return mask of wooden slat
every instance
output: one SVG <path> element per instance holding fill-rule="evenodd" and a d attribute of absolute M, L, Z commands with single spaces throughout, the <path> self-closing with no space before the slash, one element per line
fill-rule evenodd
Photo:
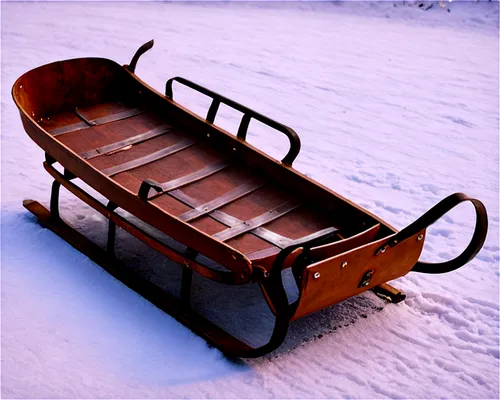
<path fill-rule="evenodd" d="M 197 142 L 191 139 L 185 139 L 168 147 L 150 154 L 125 163 L 121 164 L 102 170 L 101 172 L 109 176 L 111 176 L 145 165 L 163 158 L 192 146 Z"/>
<path fill-rule="evenodd" d="M 282 216 L 296 208 L 303 203 L 294 199 L 283 203 L 277 207 L 267 212 L 247 221 L 244 221 L 240 224 L 215 234 L 213 237 L 219 239 L 217 240 L 225 241 L 257 228 Z"/>
<path fill-rule="evenodd" d="M 128 118 L 144 113 L 146 110 L 142 108 L 133 108 L 122 112 L 101 117 L 93 120 L 92 122 L 93 122 L 97 125 L 101 125 L 106 123 L 113 122 L 124 119 Z"/>
<path fill-rule="evenodd" d="M 295 240 L 286 237 L 262 227 L 257 227 L 253 229 L 251 228 L 248 232 L 271 244 L 281 249 L 293 244 Z M 219 222 L 231 228 L 240 227 L 245 222 L 220 210 L 214 210 L 206 213 L 207 215 Z M 199 202 L 192 198 L 181 190 L 175 190 L 168 193 L 171 196 L 185 204 L 194 208 L 195 209 L 204 207 Z M 327 228 L 327 229 L 314 233 L 305 237 L 306 238 L 318 236 L 328 233 L 326 231 L 334 230 L 336 228 Z M 289 210 L 290 212 L 301 204 L 298 201 L 294 201 L 297 205 Z M 267 216 L 268 212 L 258 217 Z M 191 210 L 183 214 L 186 214 L 195 210 Z M 304 240 L 304 237 L 296 240 Z M 275 217 L 272 219 L 275 219 L 281 215 Z M 226 230 L 218 233 L 226 232 Z M 272 220 L 265 222 L 264 223 L 270 222 Z"/>
<path fill-rule="evenodd" d="M 260 238 L 272 244 L 281 249 L 285 248 L 292 244 L 295 242 L 291 239 L 265 228 L 257 227 L 251 232 Z"/>
<path fill-rule="evenodd" d="M 229 166 L 230 164 L 224 161 L 222 161 L 215 163 L 211 164 L 199 170 L 187 175 L 178 178 L 161 184 L 163 191 L 166 192 L 173 190 L 197 181 L 214 174 Z"/>
<path fill-rule="evenodd" d="M 63 134 L 79 130 L 88 128 L 88 125 L 84 122 L 82 121 L 77 123 L 68 125 L 53 129 L 48 131 L 51 135 L 55 137 Z"/>
<path fill-rule="evenodd" d="M 197 207 L 180 215 L 178 218 L 184 221 L 191 221 L 214 210 L 230 203 L 254 191 L 263 186 L 264 182 L 257 180 L 252 180 L 245 183 L 211 201 Z"/>
<path fill-rule="evenodd" d="M 94 149 L 78 154 L 83 158 L 88 160 L 101 155 L 107 155 L 118 151 L 132 145 L 137 144 L 164 134 L 172 130 L 170 124 L 164 124 L 160 126 L 138 135 Z"/>
<path fill-rule="evenodd" d="M 251 260 L 255 260 L 267 258 L 276 255 L 280 252 L 281 249 L 276 247 L 269 247 L 262 250 L 259 250 L 245 255 Z"/>
<path fill-rule="evenodd" d="M 94 119 L 89 119 L 85 116 L 85 112 L 75 108 L 74 112 L 86 123 L 90 126 L 101 125 L 107 123 L 113 122 L 128 118 L 144 113 L 146 111 L 142 108 L 131 108 L 127 110 L 120 112 L 108 115 Z"/>
<path fill-rule="evenodd" d="M 240 225 L 243 221 L 226 213 L 219 210 L 215 210 L 208 213 L 207 215 L 213 219 L 229 227 L 234 227 Z M 185 204 L 194 208 L 198 207 L 200 206 L 199 202 L 192 198 L 181 190 L 175 190 L 168 193 L 171 196 Z M 249 232 L 256 236 L 274 245 L 279 247 L 280 246 L 271 241 L 271 234 L 265 235 L 266 238 L 260 236 L 268 230 L 264 228 L 259 228 L 256 234 L 253 231 Z M 283 238 L 279 234 L 280 240 Z M 290 240 L 288 237 L 284 239 Z"/>

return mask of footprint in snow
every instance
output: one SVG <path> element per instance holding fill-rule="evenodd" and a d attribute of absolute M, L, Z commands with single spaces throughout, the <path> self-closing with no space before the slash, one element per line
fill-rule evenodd
<path fill-rule="evenodd" d="M 467 127 L 472 128 L 474 125 L 471 123 L 467 121 L 457 117 L 451 116 L 445 116 L 443 117 L 457 124 Z"/>

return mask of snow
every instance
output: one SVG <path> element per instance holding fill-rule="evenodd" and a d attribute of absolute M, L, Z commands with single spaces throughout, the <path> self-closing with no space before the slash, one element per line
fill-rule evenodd
<path fill-rule="evenodd" d="M 394 3 L 204 4 L 126 3 L 2 3 L 2 171 L 1 398 L 229 398 L 309 398 L 318 397 L 369 398 L 499 398 L 499 194 L 498 3 L 449 4 L 450 13 L 436 6 L 427 11 Z M 194 80 L 294 128 L 302 138 L 303 147 L 294 167 L 402 229 L 448 194 L 461 191 L 482 200 L 488 208 L 490 228 L 485 246 L 476 258 L 460 270 L 443 276 L 410 274 L 393 283 L 407 292 L 406 302 L 388 306 L 369 292 L 294 323 L 285 346 L 273 355 L 256 360 L 231 360 L 117 281 L 49 231 L 40 227 L 22 207 L 24 197 L 48 202 L 51 181 L 42 168 L 43 153 L 24 132 L 9 92 L 16 78 L 31 68 L 60 59 L 100 55 L 126 64 L 138 46 L 154 37 L 156 46 L 139 60 L 137 75 L 162 92 L 167 78 L 178 75 Z M 218 300 L 208 283 L 199 281 L 195 305 L 235 331 L 258 332 L 264 314 L 244 315 L 240 310 L 255 289 L 227 288 Z M 428 231 L 423 259 L 440 262 L 459 253 L 470 239 L 474 222 L 472 206 L 459 206 Z M 179 282 L 178 271 L 155 254 L 140 257 L 145 246 L 136 243 L 121 245 L 121 254 L 166 286 Z M 63 217 L 102 243 L 105 232 L 102 219 L 66 193 L 62 198 Z M 280 159 L 288 142 L 274 132 L 252 123 L 249 141 Z M 204 115 L 208 100 L 175 86 L 175 98 Z M 237 114 L 225 109 L 216 122 L 234 132 L 239 121 Z M 228 310 L 228 317 L 208 310 L 216 305 Z M 154 267 L 170 271 L 164 276 L 152 271 Z"/>

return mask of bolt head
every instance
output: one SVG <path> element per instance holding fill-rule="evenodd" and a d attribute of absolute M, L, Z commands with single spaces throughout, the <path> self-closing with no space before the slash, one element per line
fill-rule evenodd
<path fill-rule="evenodd" d="M 419 236 L 418 234 L 417 240 L 420 241 L 425 237 L 423 236 L 425 235 L 421 234 Z"/>
<path fill-rule="evenodd" d="M 342 269 L 346 267 L 348 263 L 349 262 L 345 261 L 341 263 L 341 267 Z"/>
<path fill-rule="evenodd" d="M 320 276 L 321 276 L 319 272 L 315 272 L 313 275 L 313 278 L 316 279 L 320 278 Z"/>

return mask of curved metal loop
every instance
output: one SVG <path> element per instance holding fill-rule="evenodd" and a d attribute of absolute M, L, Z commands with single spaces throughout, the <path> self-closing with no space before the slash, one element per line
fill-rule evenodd
<path fill-rule="evenodd" d="M 130 64 L 125 66 L 130 72 L 135 73 L 135 69 L 138 61 L 141 56 L 146 52 L 152 48 L 154 44 L 154 40 L 152 39 L 144 44 L 137 50 L 130 63 Z"/>
<path fill-rule="evenodd" d="M 166 82 L 165 94 L 168 98 L 173 99 L 173 82 L 175 81 L 214 99 L 206 117 L 206 122 L 213 123 L 220 104 L 223 103 L 234 109 L 243 113 L 243 116 L 237 134 L 238 139 L 246 140 L 246 136 L 250 121 L 253 118 L 286 135 L 290 142 L 290 148 L 287 154 L 281 161 L 285 166 L 291 166 L 293 162 L 300 152 L 301 144 L 299 136 L 293 129 L 255 111 L 245 106 L 215 92 L 207 88 L 181 77 L 173 77 Z"/>
<path fill-rule="evenodd" d="M 279 347 L 286 337 L 290 320 L 295 310 L 295 304 L 289 304 L 288 297 L 285 290 L 282 278 L 282 274 L 283 264 L 291 253 L 298 248 L 303 247 L 305 251 L 311 250 L 310 248 L 323 243 L 336 236 L 337 230 L 316 238 L 294 243 L 294 244 L 283 249 L 277 256 L 271 268 L 269 276 L 261 280 L 265 295 L 272 306 L 273 312 L 275 315 L 275 325 L 269 342 L 260 347 L 243 350 L 238 354 L 240 357 L 247 358 L 259 357 L 273 351 Z"/>
<path fill-rule="evenodd" d="M 151 179 L 145 179 L 141 184 L 140 188 L 138 192 L 138 197 L 142 200 L 147 201 L 150 189 L 154 189 L 155 191 L 159 193 L 163 192 L 163 188 L 162 188 L 161 184 Z"/>
<path fill-rule="evenodd" d="M 487 234 L 488 222 L 486 209 L 481 201 L 469 197 L 463 193 L 455 193 L 444 199 L 424 214 L 414 222 L 399 232 L 377 250 L 376 254 L 388 246 L 393 247 L 428 227 L 439 219 L 449 211 L 464 201 L 469 201 L 474 205 L 476 213 L 476 223 L 473 236 L 469 244 L 462 253 L 453 259 L 442 263 L 437 263 L 417 262 L 411 270 L 416 272 L 436 274 L 450 272 L 459 268 L 473 259 L 483 246 Z"/>

